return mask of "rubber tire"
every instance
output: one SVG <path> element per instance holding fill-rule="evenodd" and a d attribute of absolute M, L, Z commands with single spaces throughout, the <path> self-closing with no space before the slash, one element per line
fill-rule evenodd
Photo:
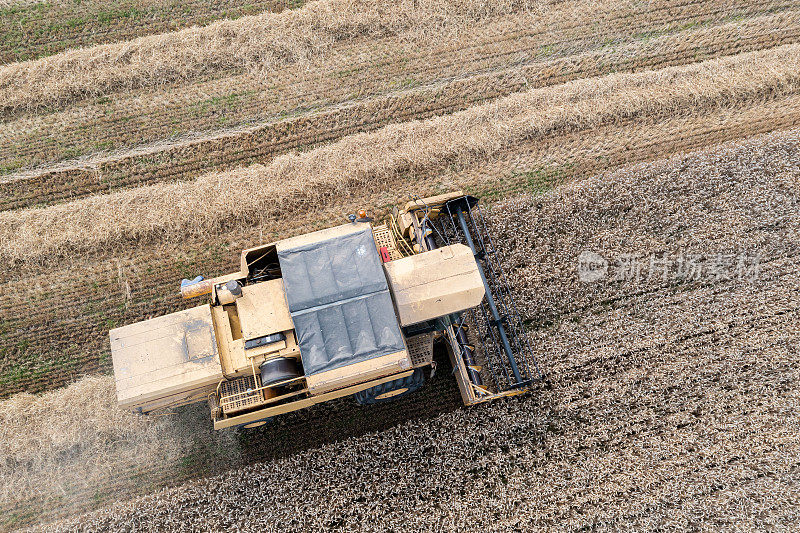
<path fill-rule="evenodd" d="M 261 380 L 262 386 L 268 387 L 276 383 L 298 377 L 302 375 L 296 360 L 288 357 L 280 357 L 282 358 L 271 359 L 265 362 L 260 366 Z"/>
<path fill-rule="evenodd" d="M 356 393 L 352 396 L 359 405 L 369 405 L 390 402 L 405 397 L 421 388 L 424 384 L 425 378 L 423 370 L 418 368 L 409 376 L 384 383 Z M 380 398 L 381 395 L 385 395 L 402 389 L 406 389 L 405 391 L 388 397 Z"/>

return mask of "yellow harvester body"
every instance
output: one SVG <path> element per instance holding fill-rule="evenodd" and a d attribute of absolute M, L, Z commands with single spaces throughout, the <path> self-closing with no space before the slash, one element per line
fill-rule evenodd
<path fill-rule="evenodd" d="M 206 304 L 109 331 L 118 398 L 122 406 L 143 412 L 208 400 L 215 428 L 259 425 L 273 416 L 352 394 L 368 403 L 400 396 L 416 382 L 421 369 L 432 364 L 434 339 L 454 340 L 455 331 L 449 318 L 481 304 L 486 290 L 473 250 L 460 242 L 430 249 L 424 245 L 424 220 L 435 218 L 444 202 L 464 196 L 459 192 L 412 202 L 380 225 L 365 217 L 346 224 L 244 250 L 238 272 L 182 285 L 184 298 L 208 297 Z M 469 367 L 450 351 L 465 402 L 474 403 L 496 395 L 469 383 Z"/>

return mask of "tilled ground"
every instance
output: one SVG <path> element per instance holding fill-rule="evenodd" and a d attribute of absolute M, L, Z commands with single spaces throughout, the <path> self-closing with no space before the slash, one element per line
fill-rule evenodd
<path fill-rule="evenodd" d="M 203 530 L 414 529 L 504 530 L 538 528 L 581 529 L 730 528 L 791 530 L 799 525 L 800 441 L 795 437 L 800 426 L 798 376 L 800 229 L 800 132 L 794 130 L 587 180 L 541 196 L 530 196 L 497 205 L 491 215 L 512 284 L 524 295 L 524 313 L 533 325 L 532 341 L 550 379 L 530 395 L 408 422 L 383 432 L 368 433 L 167 490 L 51 527 L 55 529 Z M 591 253 L 593 269 L 586 269 L 586 251 Z"/>

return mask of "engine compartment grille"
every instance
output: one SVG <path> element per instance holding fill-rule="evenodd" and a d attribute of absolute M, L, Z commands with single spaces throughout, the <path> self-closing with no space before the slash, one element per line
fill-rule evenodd
<path fill-rule="evenodd" d="M 379 252 L 382 247 L 386 247 L 389 252 L 391 260 L 401 259 L 403 257 L 397 248 L 393 237 L 387 225 L 384 224 L 373 226 L 373 236 Z"/>
<path fill-rule="evenodd" d="M 433 357 L 433 333 L 427 333 L 406 338 L 406 343 L 413 366 L 422 366 L 431 362 Z"/>
<path fill-rule="evenodd" d="M 227 381 L 222 382 L 219 389 L 219 405 L 225 414 L 229 414 L 238 412 L 255 407 L 263 403 L 264 399 L 263 392 L 257 389 L 260 385 L 253 376 L 247 376 Z"/>

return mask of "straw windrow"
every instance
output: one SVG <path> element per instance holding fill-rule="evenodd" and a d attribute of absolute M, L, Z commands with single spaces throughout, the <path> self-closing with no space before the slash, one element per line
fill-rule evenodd
<path fill-rule="evenodd" d="M 146 35 L 150 35 L 189 27 L 195 24 L 204 25 L 216 20 L 229 19 L 270 11 L 275 12 L 300 5 L 303 0 L 251 0 L 245 3 L 235 0 L 216 0 L 212 2 L 200 0 L 0 0 L 0 33 L 4 38 L 0 40 L 0 65 L 48 56 L 73 48 L 123 41 Z"/>
<path fill-rule="evenodd" d="M 794 93 L 800 85 L 800 45 L 787 45 L 778 48 L 657 71 L 580 80 L 553 87 L 530 90 L 448 116 L 390 126 L 374 133 L 358 134 L 306 153 L 284 155 L 267 164 L 205 175 L 193 181 L 143 187 L 39 209 L 0 213 L 0 255 L 10 260 L 31 260 L 44 254 L 88 249 L 116 242 L 168 238 L 211 231 L 233 222 L 249 224 L 292 208 L 298 208 L 351 190 L 380 188 L 380 181 L 402 173 L 428 172 L 445 165 L 470 163 L 515 143 L 558 130 L 582 129 L 638 116 L 659 116 Z"/>
<path fill-rule="evenodd" d="M 81 98 L 122 90 L 160 86 L 180 81 L 203 79 L 224 73 L 249 72 L 265 74 L 278 66 L 306 60 L 327 50 L 337 41 L 362 37 L 372 38 L 411 29 L 415 37 L 424 39 L 425 28 L 445 26 L 536 7 L 540 2 L 533 0 L 406 0 L 388 3 L 380 0 L 316 0 L 299 9 L 219 21 L 204 27 L 193 27 L 173 33 L 143 37 L 130 41 L 67 51 L 54 56 L 0 67 L 0 116 L 21 110 L 60 105 Z"/>
<path fill-rule="evenodd" d="M 441 43 L 435 58 L 427 54 L 424 60 L 431 68 L 422 68 L 423 58 L 409 58 L 403 69 L 416 72 L 416 85 L 387 93 L 379 73 L 390 68 L 353 66 L 359 80 L 333 78 L 323 72 L 338 72 L 344 61 L 308 69 L 307 75 L 315 78 L 314 93 L 326 95 L 327 103 L 311 110 L 298 111 L 285 118 L 272 117 L 254 125 L 201 132 L 208 123 L 192 117 L 191 104 L 175 110 L 157 91 L 129 102 L 129 106 L 108 108 L 103 119 L 92 117 L 90 110 L 82 107 L 86 117 L 73 108 L 70 113 L 39 116 L 40 126 L 14 132 L 14 123 L 7 123 L 8 150 L 0 154 L 0 166 L 6 163 L 23 166 L 34 161 L 57 161 L 61 154 L 81 153 L 77 146 L 91 147 L 106 130 L 105 146 L 125 145 L 131 141 L 141 143 L 138 147 L 69 160 L 0 178 L 0 210 L 39 206 L 123 188 L 197 177 L 213 166 L 217 171 L 266 160 L 301 146 L 306 150 L 360 131 L 373 131 L 387 124 L 451 113 L 523 90 L 557 84 L 616 71 L 637 72 L 695 62 L 698 43 L 703 43 L 705 55 L 711 58 L 764 49 L 793 42 L 800 34 L 800 7 L 797 12 L 781 12 L 707 27 L 701 26 L 644 40 L 623 41 L 610 52 L 595 37 L 564 56 L 559 54 L 508 67 L 507 58 L 521 50 L 513 46 L 504 46 L 502 55 L 492 57 L 489 69 L 467 77 L 449 78 L 450 68 L 471 70 L 470 61 L 462 55 L 459 66 L 435 67 L 436 60 L 468 45 L 465 36 Z M 235 108 L 235 117 L 286 109 L 315 99 L 297 87 L 282 96 L 277 88 L 268 92 L 275 96 L 271 105 L 256 97 L 225 106 L 225 123 Z M 157 137 L 159 130 L 163 136 L 172 130 L 174 136 L 148 145 L 142 140 Z M 517 26 L 509 22 L 505 26 L 521 28 L 533 17 L 513 17 Z M 403 40 L 387 38 L 379 49 L 388 50 Z M 557 39 L 562 33 L 555 27 L 539 40 Z M 197 132 L 179 139 L 175 123 L 186 130 Z M 690 20 L 703 20 L 708 14 L 700 9 Z M 132 115 L 137 118 L 121 128 L 117 124 Z M 642 31 L 654 26 L 648 20 L 637 27 Z M 554 10 L 539 20 L 557 20 Z M 359 98 L 352 100 L 352 89 L 360 85 Z M 43 134 L 58 127 L 58 137 Z M 608 32 L 623 31 L 609 22 Z M 218 113 L 210 111 L 206 119 L 214 120 Z M 178 89 L 169 90 L 170 97 L 177 97 Z"/>

